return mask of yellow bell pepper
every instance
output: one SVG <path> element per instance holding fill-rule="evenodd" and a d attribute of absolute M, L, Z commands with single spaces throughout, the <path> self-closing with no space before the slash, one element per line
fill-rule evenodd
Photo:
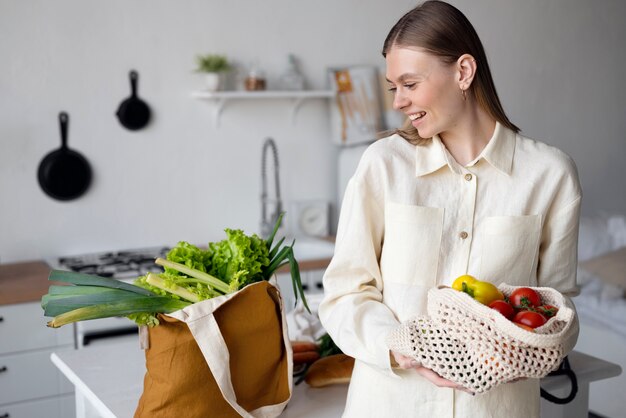
<path fill-rule="evenodd" d="M 464 275 L 457 278 L 452 284 L 452 288 L 459 291 L 463 291 L 482 304 L 487 305 L 496 300 L 504 300 L 504 295 L 498 289 L 496 286 L 491 283 L 478 280 L 472 276 L 468 275 Z"/>
<path fill-rule="evenodd" d="M 464 291 L 463 286 L 463 284 L 469 285 L 473 285 L 477 280 L 477 279 L 470 275 L 462 275 L 455 279 L 452 285 L 452 288 L 458 291 Z"/>

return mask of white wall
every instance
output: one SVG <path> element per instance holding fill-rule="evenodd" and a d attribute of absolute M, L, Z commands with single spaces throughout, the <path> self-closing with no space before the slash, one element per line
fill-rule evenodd
<path fill-rule="evenodd" d="M 307 102 L 291 125 L 288 101 L 229 103 L 218 130 L 213 126 L 211 105 L 190 98 L 190 93 L 203 85 L 201 76 L 192 72 L 196 53 L 221 52 L 245 65 L 257 58 L 271 80 L 283 70 L 287 52 L 297 54 L 311 88 L 324 88 L 326 67 L 351 64 L 385 65 L 379 53 L 387 31 L 415 1 L 320 0 L 315 2 L 280 0 L 223 2 L 215 0 L 164 1 L 0 0 L 0 262 L 6 262 L 94 251 L 176 243 L 182 239 L 200 243 L 219 238 L 225 226 L 258 231 L 261 145 L 266 135 L 275 137 L 280 152 L 282 192 L 286 201 L 314 198 L 334 201 L 337 149 L 331 142 L 324 101 Z M 626 6 L 620 1 L 526 1 L 466 0 L 453 2 L 473 21 L 486 47 L 502 101 L 510 116 L 527 134 L 558 146 L 577 160 L 585 194 L 584 211 L 626 210 L 626 197 L 620 173 L 626 152 L 626 89 L 620 76 L 626 66 L 624 15 Z M 36 172 L 40 159 L 59 144 L 57 114 L 63 109 L 70 113 L 69 146 L 86 155 L 95 173 L 94 183 L 83 199 L 62 203 L 46 197 L 37 185 Z M 152 106 L 154 120 L 147 130 L 131 132 L 121 128 L 114 115 L 118 105 L 129 93 L 127 74 L 132 67 L 140 72 L 139 95 Z"/>

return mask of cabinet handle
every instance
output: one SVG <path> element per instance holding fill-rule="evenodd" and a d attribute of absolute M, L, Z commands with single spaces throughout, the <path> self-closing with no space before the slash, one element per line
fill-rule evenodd
<path fill-rule="evenodd" d="M 0 366 L 0 373 L 5 372 L 7 371 L 7 367 L 6 366 L 2 366 L 1 368 Z M 2 418 L 1 415 L 0 418 Z"/>
<path fill-rule="evenodd" d="M 7 412 L 7 413 L 2 414 L 4 415 L 0 415 L 0 418 L 9 418 L 10 416 L 11 415 Z"/>

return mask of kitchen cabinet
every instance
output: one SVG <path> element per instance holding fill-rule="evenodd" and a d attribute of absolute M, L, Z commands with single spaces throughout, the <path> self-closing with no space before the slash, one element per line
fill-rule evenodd
<path fill-rule="evenodd" d="M 44 262 L 20 263 L 0 266 L 0 287 L 3 291 L 3 297 L 0 301 L 0 417 L 25 418 L 44 416 L 49 417 L 66 417 L 74 415 L 73 396 L 73 387 L 50 361 L 51 352 L 60 352 L 73 351 L 75 346 L 73 326 L 56 329 L 46 327 L 46 321 L 39 300 L 49 284 L 47 280 L 49 269 Z"/>
<path fill-rule="evenodd" d="M 74 342 L 74 338 L 71 326 L 57 329 L 48 328 L 46 325 L 47 319 L 43 315 L 43 311 L 38 301 L 36 302 L 6 305 L 0 305 L 0 344 L 0 355 L 10 353 L 24 352 L 33 350 L 64 346 L 73 346 Z"/>
<path fill-rule="evenodd" d="M 32 418 L 36 417 L 57 418 L 67 418 L 75 416 L 74 395 L 68 395 L 21 403 L 16 403 L 0 406 L 0 418 Z"/>
<path fill-rule="evenodd" d="M 216 92 L 204 91 L 199 91 L 192 93 L 192 97 L 197 99 L 209 101 L 214 103 L 213 116 L 214 127 L 219 127 L 219 120 L 224 108 L 229 102 L 239 100 L 270 100 L 281 99 L 292 100 L 290 119 L 294 124 L 297 113 L 304 101 L 315 99 L 330 99 L 335 97 L 336 93 L 330 90 L 314 90 L 292 91 L 269 91 L 220 91 Z"/>

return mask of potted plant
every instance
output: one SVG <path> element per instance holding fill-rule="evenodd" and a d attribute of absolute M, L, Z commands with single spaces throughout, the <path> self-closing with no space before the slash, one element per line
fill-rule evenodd
<path fill-rule="evenodd" d="M 216 91 L 220 89 L 223 78 L 223 74 L 231 68 L 230 64 L 225 56 L 216 54 L 206 54 L 196 56 L 197 67 L 196 71 L 198 72 L 205 73 L 207 89 L 211 91 Z"/>

